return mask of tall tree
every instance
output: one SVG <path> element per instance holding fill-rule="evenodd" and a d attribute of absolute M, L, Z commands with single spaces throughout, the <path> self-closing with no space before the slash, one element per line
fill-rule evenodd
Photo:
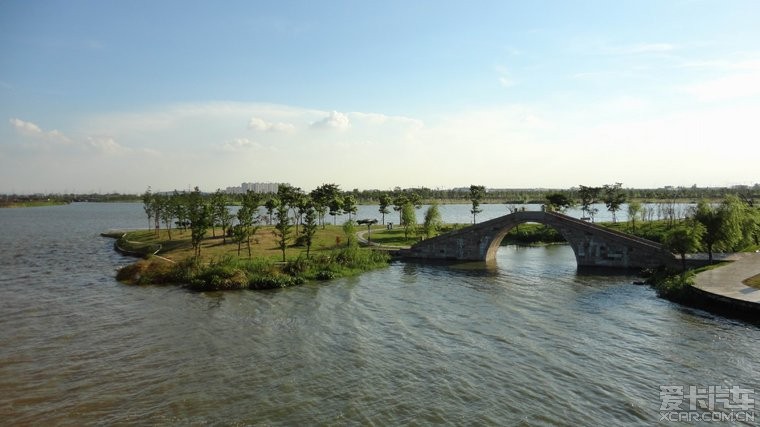
<path fill-rule="evenodd" d="M 298 191 L 294 193 L 293 200 L 292 199 L 295 222 L 295 235 L 298 236 L 299 234 L 299 226 L 306 211 L 306 210 L 312 206 L 312 202 L 309 196 L 303 192 L 300 188 L 297 188 Z"/>
<path fill-rule="evenodd" d="M 151 220 L 153 216 L 153 195 L 149 186 L 146 192 L 142 194 L 143 208 L 148 218 L 148 225 L 149 223 L 148 229 L 150 229 L 152 225 L 152 221 Z"/>
<path fill-rule="evenodd" d="M 705 232 L 705 228 L 701 223 L 694 221 L 690 221 L 685 224 L 677 226 L 669 230 L 663 237 L 663 243 L 666 248 L 672 252 L 677 253 L 681 256 L 682 270 L 686 271 L 686 264 L 685 257 L 686 253 L 692 253 L 699 250 L 702 237 Z"/>
<path fill-rule="evenodd" d="M 333 216 L 335 226 L 337 223 L 337 216 L 342 215 L 343 201 L 342 197 L 339 195 L 335 195 L 333 199 L 329 201 L 328 205 L 329 211 L 329 215 Z"/>
<path fill-rule="evenodd" d="M 393 210 L 399 212 L 399 225 L 403 224 L 402 214 L 403 206 L 410 203 L 408 198 L 406 194 L 405 194 L 399 190 L 395 195 L 393 199 Z"/>
<path fill-rule="evenodd" d="M 353 220 L 349 219 L 344 223 L 342 227 L 347 243 L 347 247 L 355 246 L 356 242 L 355 236 L 356 234 L 356 224 Z"/>
<path fill-rule="evenodd" d="M 382 224 L 385 225 L 384 216 L 390 213 L 390 211 L 388 208 L 392 203 L 392 198 L 386 193 L 382 193 L 379 198 L 379 211 L 382 216 Z"/>
<path fill-rule="evenodd" d="M 221 225 L 223 237 L 223 242 L 226 243 L 227 230 L 232 221 L 232 214 L 230 213 L 228 208 L 229 202 L 227 195 L 218 188 L 211 198 L 211 205 L 213 218 L 212 229 L 212 236 L 216 237 L 214 229 L 216 225 Z"/>
<path fill-rule="evenodd" d="M 307 251 L 306 255 L 307 259 L 310 257 L 310 249 L 312 245 L 314 236 L 317 230 L 318 225 L 317 216 L 317 212 L 313 207 L 309 207 L 309 208 L 305 210 L 305 216 L 303 226 L 303 236 Z"/>
<path fill-rule="evenodd" d="M 324 228 L 325 224 L 324 218 L 332 201 L 338 198 L 340 194 L 340 190 L 338 184 L 323 184 L 313 190 L 310 194 L 314 204 L 314 207 L 317 212 L 319 220 Z"/>
<path fill-rule="evenodd" d="M 348 214 L 349 218 L 348 218 L 350 222 L 352 219 L 351 215 L 356 213 L 358 209 L 356 197 L 351 194 L 344 196 L 342 207 L 343 211 Z"/>
<path fill-rule="evenodd" d="M 193 190 L 188 197 L 188 217 L 190 222 L 191 234 L 191 242 L 193 247 L 196 260 L 200 259 L 201 249 L 201 243 L 212 221 L 211 209 L 197 186 Z"/>
<path fill-rule="evenodd" d="M 636 219 L 642 211 L 642 206 L 640 202 L 636 201 L 629 201 L 627 208 L 628 217 L 631 223 L 632 228 L 635 233 L 636 227 Z"/>
<path fill-rule="evenodd" d="M 173 202 L 172 205 L 177 226 L 184 231 L 186 231 L 189 225 L 188 210 L 188 205 L 187 198 L 188 196 L 186 192 L 180 193 L 175 189 L 172 195 Z"/>
<path fill-rule="evenodd" d="M 250 241 L 258 229 L 256 225 L 258 222 L 258 209 L 260 201 L 259 195 L 249 190 L 241 197 L 241 206 L 237 213 L 238 223 L 233 230 L 235 239 L 238 244 L 238 257 L 239 255 L 241 246 L 244 241 L 246 244 L 249 258 L 251 258 L 251 246 Z"/>
<path fill-rule="evenodd" d="M 573 205 L 573 201 L 569 197 L 562 193 L 551 193 L 546 196 L 548 210 L 551 211 L 563 212 L 567 209 Z"/>
<path fill-rule="evenodd" d="M 152 195 L 151 205 L 152 211 L 153 209 L 152 215 L 154 219 L 154 227 L 155 235 L 159 237 L 160 231 L 160 225 L 162 214 L 163 209 L 164 211 L 164 206 L 162 198 L 160 194 L 157 193 Z"/>
<path fill-rule="evenodd" d="M 475 185 L 470 185 L 470 198 L 472 205 L 471 212 L 473 216 L 473 224 L 477 223 L 476 222 L 476 215 L 483 211 L 479 207 L 480 203 L 485 196 L 486 192 L 485 186 Z"/>
<path fill-rule="evenodd" d="M 265 203 L 264 205 L 268 215 L 267 219 L 268 225 L 271 225 L 275 210 L 280 206 L 281 202 L 276 195 L 272 195 Z"/>
<path fill-rule="evenodd" d="M 440 228 L 442 222 L 438 204 L 434 202 L 429 206 L 424 215 L 423 230 L 426 238 L 429 238 L 436 234 Z"/>
<path fill-rule="evenodd" d="M 604 185 L 604 201 L 607 208 L 612 214 L 613 222 L 616 222 L 616 212 L 621 209 L 622 204 L 626 202 L 626 196 L 622 189 L 622 183 L 616 183 L 612 185 Z"/>
<path fill-rule="evenodd" d="M 416 214 L 414 206 L 411 202 L 408 202 L 403 205 L 401 212 L 401 224 L 404 229 L 405 238 L 408 238 L 410 232 L 414 233 L 417 225 Z"/>
<path fill-rule="evenodd" d="M 705 230 L 702 241 L 708 252 L 709 261 L 712 262 L 713 258 L 713 252 L 716 250 L 733 250 L 737 244 L 742 240 L 742 226 L 745 220 L 744 210 L 741 201 L 734 196 L 728 196 L 720 205 L 716 206 L 704 200 L 700 201 L 697 205 L 693 218 L 704 226 Z"/>
<path fill-rule="evenodd" d="M 173 220 L 175 216 L 176 210 L 174 207 L 177 201 L 175 198 L 169 195 L 163 195 L 159 197 L 159 203 L 161 204 L 160 215 L 162 222 L 164 222 L 165 228 L 167 229 L 168 235 L 169 240 L 172 240 L 172 229 L 171 225 Z"/>
<path fill-rule="evenodd" d="M 288 207 L 282 202 L 277 208 L 277 223 L 273 232 L 277 238 L 278 245 L 282 252 L 282 261 L 286 262 L 286 254 L 285 254 L 290 236 L 290 232 L 292 228 L 288 212 Z"/>
<path fill-rule="evenodd" d="M 586 215 L 586 216 L 591 218 L 591 222 L 594 222 L 594 217 L 598 210 L 592 206 L 598 201 L 600 192 L 601 192 L 601 187 L 592 187 L 580 185 L 578 191 L 578 195 L 580 199 L 581 209 Z"/>

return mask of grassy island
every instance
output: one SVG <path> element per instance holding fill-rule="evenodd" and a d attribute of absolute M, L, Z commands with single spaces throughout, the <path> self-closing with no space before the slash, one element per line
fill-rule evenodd
<path fill-rule="evenodd" d="M 118 270 L 117 279 L 125 283 L 138 284 L 179 284 L 198 291 L 245 289 L 260 289 L 281 288 L 304 283 L 311 280 L 325 280 L 353 275 L 388 265 L 390 258 L 387 252 L 359 247 L 354 236 L 347 239 L 342 227 L 326 225 L 315 233 L 308 257 L 305 246 L 297 241 L 285 249 L 286 262 L 282 262 L 282 252 L 275 235 L 273 226 L 261 226 L 252 237 L 250 256 L 246 243 L 238 245 L 231 236 L 224 236 L 220 229 L 212 229 L 200 245 L 201 257 L 196 257 L 192 244 L 190 231 L 176 230 L 162 230 L 157 233 L 151 230 L 142 230 L 109 235 L 118 238 L 114 246 L 121 252 L 142 257 L 139 261 Z"/>

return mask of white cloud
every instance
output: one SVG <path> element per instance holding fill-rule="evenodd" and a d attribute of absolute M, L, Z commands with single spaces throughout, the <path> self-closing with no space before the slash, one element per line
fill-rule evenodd
<path fill-rule="evenodd" d="M 348 129 L 351 125 L 349 118 L 345 114 L 335 111 L 331 111 L 328 116 L 322 119 L 311 124 L 311 128 L 316 129 L 327 129 L 344 130 Z"/>
<path fill-rule="evenodd" d="M 499 82 L 501 86 L 505 88 L 509 87 L 514 86 L 515 82 L 507 77 L 505 76 L 503 76 L 499 78 Z"/>
<path fill-rule="evenodd" d="M 34 136 L 41 135 L 43 132 L 39 126 L 31 122 L 24 121 L 20 119 L 16 118 L 11 118 L 9 121 L 12 126 L 19 132 L 26 135 L 30 135 Z"/>
<path fill-rule="evenodd" d="M 691 95 L 700 101 L 706 102 L 730 100 L 760 96 L 760 72 L 755 73 L 736 74 L 710 80 L 683 87 L 682 91 Z"/>
<path fill-rule="evenodd" d="M 235 152 L 243 150 L 256 149 L 262 148 L 262 145 L 258 143 L 247 138 L 236 138 L 231 140 L 224 143 L 221 147 L 222 151 L 228 151 Z"/>
<path fill-rule="evenodd" d="M 363 123 L 372 126 L 391 126 L 405 128 L 420 128 L 424 126 L 423 122 L 417 119 L 401 116 L 392 116 L 376 113 L 351 112 L 346 115 L 351 119 L 351 121 L 359 124 Z"/>
<path fill-rule="evenodd" d="M 269 122 L 261 118 L 257 117 L 251 117 L 250 121 L 249 119 L 248 129 L 260 131 L 273 132 L 291 132 L 295 130 L 295 126 L 293 124 L 280 122 Z"/>
<path fill-rule="evenodd" d="M 85 143 L 86 146 L 100 153 L 105 154 L 113 155 L 114 154 L 119 154 L 127 152 L 128 150 L 116 142 L 113 138 L 107 137 L 87 137 Z"/>
<path fill-rule="evenodd" d="M 42 141 L 46 143 L 63 144 L 71 144 L 71 139 L 61 132 L 57 130 L 53 130 L 48 132 L 44 131 L 41 127 L 34 123 L 16 118 L 11 118 L 9 122 L 18 133 L 24 136 L 38 141 Z"/>
<path fill-rule="evenodd" d="M 29 141 L 25 146 L 39 150 L 66 150 L 71 154 L 88 151 L 108 155 L 114 155 L 123 154 L 131 151 L 118 143 L 113 137 L 107 136 L 87 136 L 72 139 L 59 130 L 45 131 L 41 127 L 34 123 L 15 118 L 11 118 L 10 122 L 17 132 Z"/>

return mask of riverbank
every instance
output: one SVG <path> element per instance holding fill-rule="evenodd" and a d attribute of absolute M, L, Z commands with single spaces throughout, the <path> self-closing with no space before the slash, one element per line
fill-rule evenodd
<path fill-rule="evenodd" d="M 719 267 L 700 272 L 694 277 L 694 283 L 691 288 L 697 296 L 724 308 L 733 309 L 753 316 L 760 321 L 760 289 L 746 285 L 748 281 L 760 275 L 760 253 L 737 253 L 730 258 L 731 262 Z"/>
<path fill-rule="evenodd" d="M 70 203 L 66 201 L 49 201 L 31 200 L 29 201 L 0 201 L 0 208 L 21 208 L 40 207 L 53 206 L 66 205 Z"/>

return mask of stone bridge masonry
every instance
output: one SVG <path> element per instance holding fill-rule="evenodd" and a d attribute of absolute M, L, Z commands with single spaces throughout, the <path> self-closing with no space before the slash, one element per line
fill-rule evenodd
<path fill-rule="evenodd" d="M 676 257 L 661 245 L 652 241 L 616 231 L 554 212 L 536 211 L 523 211 L 506 215 L 432 238 L 424 240 L 412 246 L 404 255 L 411 258 L 470 261 L 489 261 L 494 259 L 501 242 L 509 230 L 519 224 L 528 222 L 545 224 L 556 229 L 572 247 L 579 267 L 597 267 L 631 269 L 655 268 L 662 266 L 679 266 Z"/>

